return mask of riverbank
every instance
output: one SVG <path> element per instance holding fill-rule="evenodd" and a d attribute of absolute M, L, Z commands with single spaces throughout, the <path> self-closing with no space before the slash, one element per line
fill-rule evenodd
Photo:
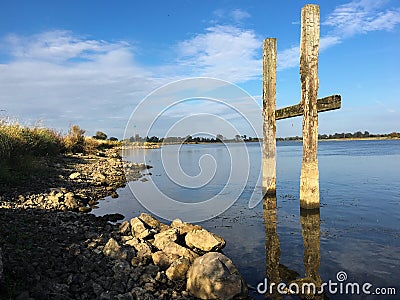
<path fill-rule="evenodd" d="M 87 212 L 96 208 L 102 198 L 109 196 L 118 197 L 117 189 L 126 184 L 126 173 L 129 180 L 139 180 L 148 166 L 142 164 L 123 162 L 120 155 L 120 149 L 113 148 L 90 155 L 70 154 L 42 161 L 42 174 L 32 174 L 31 179 L 3 190 L 0 200 L 0 299 L 185 299 L 198 299 L 194 295 L 204 295 L 204 291 L 194 283 L 204 279 L 211 292 L 213 283 L 206 279 L 210 276 L 186 282 L 186 275 L 199 259 L 209 252 L 210 266 L 218 266 L 223 275 L 236 280 L 236 289 L 226 289 L 244 297 L 247 293 L 247 287 L 230 260 L 218 252 L 225 244 L 224 240 L 200 227 L 175 220 L 171 225 L 163 224 L 147 214 L 143 214 L 129 222 L 117 223 L 125 217 L 119 214 L 114 214 L 97 217 Z M 214 260 L 222 258 L 226 259 L 222 265 L 215 264 Z M 211 241 L 218 244 L 206 245 Z M 196 270 L 193 274 L 202 274 Z M 185 238 L 192 235 L 192 240 Z M 203 240 L 206 244 L 198 243 Z"/>
<path fill-rule="evenodd" d="M 38 171 L 22 181 L 10 185 L 2 186 L 2 193 L 0 197 L 0 208 L 15 208 L 52 209 L 66 211 L 71 211 L 88 212 L 97 206 L 99 200 L 107 196 L 118 197 L 116 190 L 121 187 L 125 186 L 127 176 L 129 181 L 137 180 L 143 176 L 141 172 L 149 167 L 143 164 L 123 163 L 118 148 L 103 150 L 91 155 L 73 154 L 60 155 L 54 158 L 42 159 L 40 171 Z M 125 177 L 124 169 L 127 172 Z"/>
<path fill-rule="evenodd" d="M 107 221 L 115 222 L 124 217 L 120 215 L 112 215 L 99 218 L 87 213 L 94 209 L 101 199 L 107 196 L 118 197 L 116 190 L 125 185 L 126 181 L 119 149 L 115 148 L 96 152 L 92 155 L 68 154 L 40 159 L 40 168 L 24 180 L 1 186 L 0 203 L 0 247 L 2 251 L 4 271 L 0 288 L 0 299 L 85 299 L 85 294 L 70 296 L 83 291 L 73 285 L 75 276 L 82 277 L 90 275 L 85 267 L 95 263 L 104 273 L 111 262 L 104 262 L 103 258 L 87 252 L 86 238 L 97 236 L 101 241 L 111 235 L 117 229 Z M 141 171 L 148 167 L 146 165 L 125 163 L 130 180 L 136 180 L 143 176 Z M 87 283 L 79 279 L 76 284 L 88 290 Z M 71 291 L 64 298 L 65 288 L 66 284 Z M 72 247 L 76 255 L 70 254 Z M 82 266 L 77 265 L 76 261 L 83 264 Z"/>

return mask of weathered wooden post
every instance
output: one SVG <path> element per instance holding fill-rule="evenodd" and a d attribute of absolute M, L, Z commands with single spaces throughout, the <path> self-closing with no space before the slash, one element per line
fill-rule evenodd
<path fill-rule="evenodd" d="M 301 103 L 303 107 L 303 123 L 302 127 L 303 135 L 303 156 L 300 183 L 300 205 L 302 208 L 309 209 L 319 208 L 319 176 L 317 155 L 318 137 L 318 117 L 317 102 L 319 82 L 318 81 L 318 61 L 320 28 L 320 13 L 318 5 L 312 5 L 308 4 L 302 8 L 301 23 L 300 64 L 300 70 L 302 93 Z"/>
<path fill-rule="evenodd" d="M 263 180 L 262 184 L 264 193 L 276 197 L 276 120 L 295 117 L 303 115 L 303 156 L 300 183 L 300 206 L 304 209 L 314 209 L 319 208 L 319 176 L 317 155 L 318 137 L 318 113 L 341 108 L 341 95 L 334 95 L 317 99 L 319 86 L 318 77 L 318 61 L 320 26 L 319 6 L 308 4 L 302 8 L 301 24 L 300 71 L 302 96 L 299 104 L 294 105 L 276 110 L 276 65 L 277 61 L 276 48 L 276 38 L 265 38 L 263 45 L 263 136 Z"/>
<path fill-rule="evenodd" d="M 263 190 L 265 194 L 276 195 L 276 122 L 275 118 L 276 102 L 276 65 L 277 61 L 276 38 L 268 38 L 264 40 L 263 47 L 263 125 L 263 161 L 262 165 L 263 173 Z"/>

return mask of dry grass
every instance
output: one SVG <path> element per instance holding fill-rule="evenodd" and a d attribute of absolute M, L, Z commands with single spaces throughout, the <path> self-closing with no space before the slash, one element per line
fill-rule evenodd
<path fill-rule="evenodd" d="M 33 127 L 24 126 L 15 121 L 10 121 L 0 120 L 0 180 L 9 182 L 17 177 L 22 173 L 29 173 L 39 165 L 41 160 L 57 156 L 61 153 L 95 153 L 99 150 L 112 147 L 118 144 L 118 142 L 106 141 L 102 141 L 85 137 L 85 131 L 75 124 L 70 128 L 67 134 L 63 135 L 55 130 L 43 127 L 38 125 Z"/>
<path fill-rule="evenodd" d="M 61 152 L 63 146 L 62 135 L 58 132 L 51 129 L 40 127 L 33 127 L 33 128 L 22 126 L 16 122 L 8 123 L 4 121 L 0 121 L 0 159 L 10 160 L 19 158 L 26 155 L 41 156 L 55 155 Z"/>

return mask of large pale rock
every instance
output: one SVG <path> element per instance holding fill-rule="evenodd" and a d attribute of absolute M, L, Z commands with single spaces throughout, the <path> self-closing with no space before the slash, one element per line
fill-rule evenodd
<path fill-rule="evenodd" d="M 168 244 L 171 242 L 176 242 L 178 238 L 178 229 L 174 228 L 171 228 L 155 235 L 154 238 L 153 245 L 160 250 L 163 250 L 166 246 Z"/>
<path fill-rule="evenodd" d="M 174 219 L 176 220 L 173 220 L 170 227 L 178 229 L 180 235 L 184 235 L 191 231 L 198 229 L 202 229 L 202 227 L 198 225 L 194 225 L 189 223 L 183 222 L 179 219 Z"/>
<path fill-rule="evenodd" d="M 150 236 L 151 232 L 150 231 L 139 218 L 135 217 L 130 220 L 130 222 L 132 233 L 133 236 L 140 239 L 144 239 L 149 236 Z"/>
<path fill-rule="evenodd" d="M 139 217 L 138 218 L 150 228 L 154 229 L 159 231 L 159 230 L 161 226 L 161 222 L 149 214 L 145 213 L 141 213 Z"/>
<path fill-rule="evenodd" d="M 110 238 L 106 244 L 103 249 L 103 254 L 110 257 L 117 259 L 125 259 L 127 258 L 127 254 L 126 251 L 121 250 L 121 248 L 118 243 L 117 241 L 112 238 Z"/>
<path fill-rule="evenodd" d="M 188 232 L 185 238 L 186 245 L 190 248 L 197 252 L 201 253 L 221 250 L 226 244 L 225 240 L 221 237 L 204 229 L 195 230 Z"/>
<path fill-rule="evenodd" d="M 187 272 L 190 266 L 190 261 L 186 258 L 180 258 L 176 260 L 168 267 L 166 271 L 166 275 L 170 280 L 174 281 L 181 280 L 185 280 Z"/>
<path fill-rule="evenodd" d="M 224 255 L 218 252 L 210 252 L 200 257 L 196 258 L 192 265 L 189 269 L 187 275 L 187 291 L 192 295 L 198 298 L 205 299 L 218 299 L 222 300 L 239 299 L 245 299 L 249 293 L 245 282 L 234 265 L 231 260 Z"/>
<path fill-rule="evenodd" d="M 164 247 L 163 252 L 165 253 L 169 256 L 178 255 L 176 256 L 187 258 L 191 263 L 198 256 L 195 252 L 174 242 L 170 242 Z"/>

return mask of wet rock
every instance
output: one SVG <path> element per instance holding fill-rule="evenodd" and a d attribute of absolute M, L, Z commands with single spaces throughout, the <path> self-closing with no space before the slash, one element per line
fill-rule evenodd
<path fill-rule="evenodd" d="M 222 254 L 217 252 L 210 252 L 200 257 L 196 258 L 192 265 L 189 269 L 187 275 L 187 291 L 194 296 L 203 299 L 222 299 L 227 300 L 234 299 L 245 299 L 248 294 L 247 286 L 244 280 L 239 273 L 237 269 L 229 258 Z"/>
<path fill-rule="evenodd" d="M 145 227 L 144 223 L 138 218 L 136 217 L 130 220 L 130 222 L 132 233 L 133 236 L 140 239 L 145 239 L 145 238 L 150 236 L 151 233 L 149 229 Z"/>
<path fill-rule="evenodd" d="M 103 254 L 107 256 L 111 257 L 115 259 L 125 259 L 127 258 L 127 254 L 125 250 L 124 252 L 119 245 L 117 241 L 112 238 L 110 238 L 106 244 L 103 249 Z"/>
<path fill-rule="evenodd" d="M 221 237 L 204 229 L 194 230 L 187 233 L 185 237 L 185 241 L 187 246 L 193 250 L 197 252 L 202 253 L 221 250 L 226 244 L 225 240 Z"/>

